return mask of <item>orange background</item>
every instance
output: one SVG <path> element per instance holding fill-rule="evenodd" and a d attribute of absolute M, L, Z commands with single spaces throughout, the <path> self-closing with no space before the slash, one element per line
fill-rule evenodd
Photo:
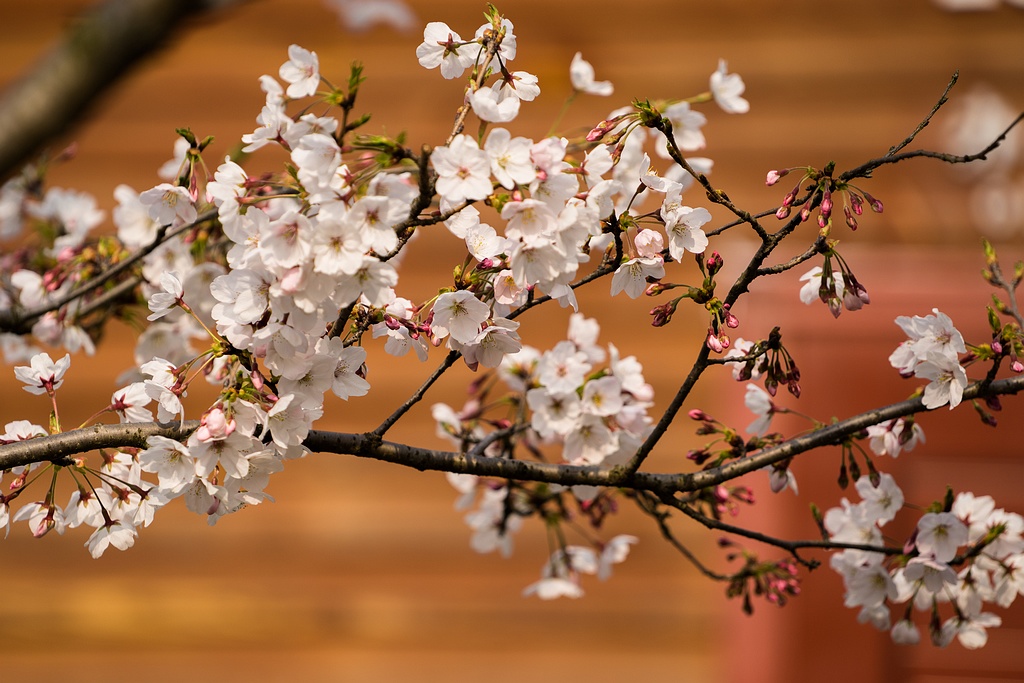
<path fill-rule="evenodd" d="M 269 490 L 278 500 L 224 519 L 212 529 L 177 503 L 162 512 L 129 552 L 89 559 L 82 530 L 36 542 L 20 524 L 0 547 L 0 674 L 6 680 L 182 680 L 586 680 L 914 680 L 1023 679 L 1024 622 L 1011 608 L 983 651 L 896 649 L 842 606 L 841 583 L 826 567 L 807 577 L 806 592 L 781 611 L 762 604 L 751 620 L 658 538 L 652 523 L 626 509 L 606 533 L 634 533 L 642 540 L 609 582 L 584 581 L 585 599 L 547 603 L 519 596 L 548 556 L 542 528 L 532 522 L 519 534 L 513 559 L 475 555 L 444 476 L 338 456 L 313 456 L 276 475 Z M 611 98 L 579 97 L 563 122 L 563 133 L 582 131 L 633 98 L 687 96 L 704 90 L 720 56 L 744 78 L 752 112 L 730 117 L 708 106 L 707 155 L 716 160 L 711 182 L 752 211 L 776 204 L 789 186 L 763 187 L 767 169 L 835 160 L 841 170 L 882 154 L 905 136 L 930 109 L 955 69 L 962 71 L 951 108 L 974 87 L 989 84 L 1018 111 L 1024 109 L 1024 12 L 1005 8 L 989 13 L 948 15 L 923 0 L 836 5 L 812 1 L 758 2 L 543 3 L 526 0 L 498 5 L 516 25 L 520 52 L 512 66 L 538 74 L 543 93 L 510 128 L 517 134 L 542 137 L 568 94 L 568 63 L 578 49 L 617 90 Z M 417 66 L 413 52 L 421 36 L 378 30 L 353 36 L 320 1 L 264 1 L 202 19 L 122 82 L 66 137 L 79 143 L 78 159 L 53 171 L 52 184 L 90 191 L 109 212 L 118 182 L 142 190 L 159 182 L 154 171 L 170 156 L 176 126 L 218 138 L 207 159 L 212 166 L 254 123 L 263 99 L 256 77 L 277 71 L 293 41 L 319 53 L 322 74 L 340 81 L 355 58 L 366 66 L 361 102 L 374 116 L 367 130 L 407 131 L 410 144 L 440 144 L 449 130 L 461 87 Z M 873 296 L 872 306 L 834 321 L 821 306 L 806 308 L 796 300 L 796 275 L 761 285 L 739 310 L 742 336 L 758 339 L 780 322 L 804 373 L 804 398 L 790 406 L 825 420 L 905 397 L 916 384 L 900 381 L 884 359 L 901 338 L 891 319 L 940 307 L 975 341 L 984 341 L 983 306 L 990 292 L 977 275 L 983 261 L 976 241 L 991 227 L 971 223 L 969 180 L 936 162 L 920 160 L 878 172 L 868 188 L 887 204 L 885 214 L 867 217 L 857 234 L 836 231 L 855 270 Z M 929 444 L 896 462 L 909 500 L 925 506 L 949 485 L 995 495 L 998 503 L 1021 512 L 1021 401 L 1009 399 L 1000 429 L 982 431 L 969 406 L 923 418 Z M 641 359 L 661 407 L 673 394 L 707 322 L 696 311 L 683 312 L 664 330 L 648 328 L 649 301 L 607 300 L 603 283 L 581 298 L 584 312 L 602 322 L 602 339 Z M 839 453 L 821 452 L 794 466 L 802 493 L 773 498 L 755 477 L 760 503 L 738 521 L 800 537 L 814 536 L 806 505 L 835 506 L 842 495 L 834 485 Z M 89 2 L 57 1 L 0 6 L 0 86 L 31 64 Z M 323 427 L 360 431 L 376 426 L 436 365 L 374 355 L 370 361 L 370 395 L 329 405 Z M 131 338 L 116 328 L 95 360 L 75 357 L 60 399 L 66 425 L 80 421 L 109 399 L 115 375 L 130 364 Z M 398 293 L 413 298 L 436 291 L 457 259 L 454 240 L 418 240 L 406 264 Z M 469 373 L 460 366 L 389 434 L 389 438 L 436 445 L 428 406 L 439 399 L 459 405 Z M 481 23 L 482 3 L 460 0 L 439 5 L 411 2 L 420 22 L 443 20 L 467 37 Z M 742 387 L 731 382 L 699 391 L 690 404 L 742 426 L 751 419 L 742 406 Z M 45 403 L 19 392 L 9 369 L 0 380 L 4 420 L 28 418 L 45 425 Z M 649 465 L 653 471 L 678 467 L 685 450 L 702 444 L 686 419 L 672 428 Z M 525 342 L 546 349 L 563 335 L 568 313 L 554 310 L 523 319 Z M 679 524 L 680 536 L 712 566 L 724 568 L 711 536 Z M 1021 213 L 1002 226 L 1001 254 L 1008 260 L 1024 256 Z M 738 236 L 713 242 L 734 269 L 751 246 Z M 919 145 L 940 149 L 952 111 L 922 133 Z M 1019 161 L 1010 179 L 1022 182 Z"/>

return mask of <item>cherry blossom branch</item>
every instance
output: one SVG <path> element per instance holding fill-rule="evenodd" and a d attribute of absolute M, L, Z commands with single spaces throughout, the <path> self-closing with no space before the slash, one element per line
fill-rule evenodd
<path fill-rule="evenodd" d="M 728 581 L 734 577 L 713 571 L 699 560 L 694 553 L 687 548 L 678 540 L 667 522 L 669 514 L 659 509 L 659 499 L 649 494 L 638 493 L 635 497 L 639 509 L 656 521 L 663 538 L 679 552 L 702 574 L 706 577 L 718 581 Z"/>
<path fill-rule="evenodd" d="M 708 367 L 710 350 L 706 344 L 702 344 L 701 349 L 690 371 L 671 402 L 662 415 L 654 429 L 631 459 L 624 467 L 626 473 L 633 473 L 637 472 L 654 447 L 674 420 L 704 370 Z M 763 231 L 762 244 L 751 258 L 746 267 L 733 284 L 723 302 L 731 307 L 743 294 L 749 291 L 749 286 L 761 273 L 761 266 L 774 250 L 801 222 L 798 216 L 793 216 L 781 229 L 770 235 Z"/>
<path fill-rule="evenodd" d="M 303 445 L 311 451 L 370 458 L 423 470 L 443 471 L 514 480 L 556 483 L 568 486 L 581 485 L 616 487 L 665 495 L 697 491 L 728 481 L 807 451 L 839 443 L 870 426 L 916 413 L 929 412 L 918 397 L 863 413 L 791 439 L 779 445 L 712 469 L 694 473 L 658 473 L 630 472 L 623 466 L 611 469 L 498 458 L 430 449 L 383 441 L 375 432 L 356 434 L 311 430 Z M 148 436 L 158 435 L 183 441 L 199 425 L 197 421 L 188 421 L 182 428 L 154 423 L 101 425 L 0 445 L 0 470 L 40 462 L 67 463 L 70 456 L 99 448 L 145 448 Z M 973 384 L 964 390 L 962 399 L 1021 393 L 1024 389 L 1024 374 L 1010 378 Z"/>
<path fill-rule="evenodd" d="M 749 224 L 756 234 L 763 240 L 768 239 L 768 233 L 758 220 L 756 216 L 734 205 L 724 191 L 714 188 L 708 180 L 706 175 L 698 172 L 686 161 L 676 143 L 672 130 L 672 124 L 664 117 L 660 117 L 655 123 L 654 128 L 664 133 L 667 139 L 667 149 L 673 161 L 690 174 L 705 190 L 709 200 L 726 208 L 734 214 L 741 222 Z"/>
<path fill-rule="evenodd" d="M 0 311 L 0 332 L 24 333 L 29 330 L 32 322 L 50 312 L 58 309 L 94 290 L 132 267 L 164 243 L 204 222 L 217 217 L 217 210 L 211 210 L 200 215 L 192 222 L 168 231 L 169 225 L 162 226 L 158 229 L 155 239 L 148 245 L 141 248 L 129 257 L 115 264 L 58 299 L 43 305 L 17 313 L 13 309 Z"/>
<path fill-rule="evenodd" d="M 723 233 L 729 229 L 748 222 L 742 219 L 737 219 L 722 225 L 714 229 L 705 231 L 706 236 L 712 237 Z M 778 207 L 765 210 L 754 214 L 750 214 L 753 218 L 758 219 L 768 217 L 776 214 Z M 802 202 L 795 201 L 793 204 L 794 206 L 802 204 Z"/>
<path fill-rule="evenodd" d="M 930 412 L 924 405 L 921 398 L 914 398 L 866 412 L 789 439 L 783 443 L 721 466 L 686 476 L 689 481 L 685 490 L 696 490 L 726 482 L 748 473 L 782 461 L 804 452 L 824 446 L 840 444 L 852 435 L 871 426 L 917 413 Z M 1016 394 L 1024 391 L 1024 374 L 990 382 L 977 382 L 967 387 L 963 393 L 963 400 L 990 396 Z"/>
<path fill-rule="evenodd" d="M 825 239 L 820 236 L 807 250 L 784 263 L 765 267 L 758 268 L 757 273 L 758 276 L 779 274 L 787 271 L 809 260 L 818 254 L 822 254 L 822 249 L 825 248 Z"/>
<path fill-rule="evenodd" d="M 698 356 L 686 377 L 652 431 L 623 468 L 624 476 L 633 476 L 637 472 L 660 439 L 674 421 L 676 416 L 703 372 L 708 367 L 710 350 L 706 344 L 702 344 Z"/>
<path fill-rule="evenodd" d="M 578 281 L 568 285 L 570 289 L 575 290 L 595 280 L 615 272 L 616 268 L 610 263 L 602 263 L 599 267 Z M 512 311 L 506 316 L 508 320 L 513 320 L 532 308 L 552 300 L 551 295 L 543 295 L 543 296 L 532 298 Z"/>

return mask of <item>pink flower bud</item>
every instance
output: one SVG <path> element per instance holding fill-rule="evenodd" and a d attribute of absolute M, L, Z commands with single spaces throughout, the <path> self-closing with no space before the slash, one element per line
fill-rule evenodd
<path fill-rule="evenodd" d="M 863 211 L 863 202 L 862 198 L 858 195 L 854 193 L 850 193 L 850 200 L 852 207 L 853 213 L 857 215 L 862 215 Z"/>
<path fill-rule="evenodd" d="M 699 409 L 691 409 L 688 413 L 689 417 L 694 420 L 703 421 L 709 419 L 706 413 Z"/>
<path fill-rule="evenodd" d="M 704 464 L 712 455 L 704 449 L 699 450 L 692 450 L 687 453 L 686 458 L 694 462 L 695 464 L 700 465 Z"/>
<path fill-rule="evenodd" d="M 789 169 L 785 169 L 781 170 L 770 170 L 767 174 L 766 181 L 766 185 L 769 186 L 775 185 L 780 179 L 789 173 Z"/>
<path fill-rule="evenodd" d="M 833 202 L 831 196 L 831 191 L 827 189 L 823 191 L 823 197 L 821 203 L 821 212 L 827 217 L 830 215 L 833 208 Z"/>
<path fill-rule="evenodd" d="M 1024 364 L 1019 360 L 1015 360 L 1010 366 L 1013 371 L 1017 373 L 1024 372 Z"/>
<path fill-rule="evenodd" d="M 844 212 L 846 223 L 851 230 L 855 230 L 858 228 L 858 224 L 849 207 L 844 207 Z"/>
<path fill-rule="evenodd" d="M 706 261 L 706 265 L 711 275 L 715 275 L 721 269 L 724 264 L 724 260 L 717 251 L 713 251 Z"/>
<path fill-rule="evenodd" d="M 196 431 L 196 436 L 199 440 L 204 442 L 216 440 L 222 440 L 228 437 L 236 429 L 236 422 L 232 419 L 228 420 L 223 410 L 219 407 L 214 407 L 202 416 L 200 428 Z"/>
<path fill-rule="evenodd" d="M 789 216 L 791 211 L 790 207 L 786 206 L 781 206 L 776 212 L 776 217 L 781 220 L 785 219 Z"/>
<path fill-rule="evenodd" d="M 864 196 L 869 203 L 870 207 L 874 212 L 879 213 L 883 213 L 883 203 L 866 192 L 865 191 Z"/>
<path fill-rule="evenodd" d="M 827 302 L 828 307 L 834 318 L 838 318 L 840 316 L 842 309 L 842 301 L 836 296 L 830 296 Z"/>
<path fill-rule="evenodd" d="M 706 342 L 707 347 L 711 350 L 717 353 L 721 353 L 725 348 L 713 330 L 709 330 L 708 336 Z"/>
<path fill-rule="evenodd" d="M 782 204 L 784 206 L 791 206 L 795 200 L 800 188 L 799 184 L 791 190 L 784 198 Z"/>

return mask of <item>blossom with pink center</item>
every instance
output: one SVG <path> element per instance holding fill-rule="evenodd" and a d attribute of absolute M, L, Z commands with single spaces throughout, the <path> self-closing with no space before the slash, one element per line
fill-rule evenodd
<path fill-rule="evenodd" d="M 441 75 L 446 79 L 452 79 L 461 76 L 465 69 L 473 65 L 480 46 L 476 44 L 464 44 L 459 34 L 453 31 L 444 22 L 429 22 L 424 30 L 423 41 L 416 49 L 417 60 L 424 68 L 431 69 L 440 67 Z"/>
<path fill-rule="evenodd" d="M 47 353 L 39 353 L 30 358 L 30 366 L 18 366 L 14 368 L 16 378 L 27 385 L 23 388 L 31 394 L 39 395 L 52 392 L 61 386 L 64 375 L 70 365 L 70 353 L 66 355 L 55 363 Z"/>
<path fill-rule="evenodd" d="M 467 201 L 484 199 L 493 192 L 490 177 L 490 164 L 487 153 L 481 150 L 474 139 L 462 133 L 453 139 L 450 145 L 436 147 L 431 155 L 430 161 L 438 175 L 436 190 L 445 200 L 454 205 Z"/>
<path fill-rule="evenodd" d="M 433 321 L 430 327 L 439 339 L 449 335 L 456 341 L 464 344 L 469 343 L 477 336 L 483 324 L 490 315 L 490 307 L 478 299 L 470 291 L 461 290 L 454 292 L 447 292 L 438 296 L 433 307 Z"/>

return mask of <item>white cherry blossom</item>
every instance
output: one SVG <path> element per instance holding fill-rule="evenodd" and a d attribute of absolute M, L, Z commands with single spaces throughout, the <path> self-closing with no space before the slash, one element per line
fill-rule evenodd
<path fill-rule="evenodd" d="M 728 74 L 726 60 L 720 59 L 718 69 L 710 76 L 710 88 L 715 101 L 726 113 L 741 114 L 749 112 L 749 102 L 741 96 L 745 89 L 745 85 L 741 77 L 737 74 Z"/>
<path fill-rule="evenodd" d="M 601 96 L 608 96 L 613 93 L 614 88 L 610 81 L 596 81 L 594 68 L 590 63 L 582 58 L 581 52 L 577 52 L 574 56 L 570 66 L 570 78 L 573 88 L 578 92 Z"/>
<path fill-rule="evenodd" d="M 317 54 L 294 44 L 288 47 L 289 60 L 280 67 L 279 74 L 282 79 L 290 84 L 287 89 L 287 96 L 294 99 L 314 95 L 320 82 L 319 65 Z"/>

